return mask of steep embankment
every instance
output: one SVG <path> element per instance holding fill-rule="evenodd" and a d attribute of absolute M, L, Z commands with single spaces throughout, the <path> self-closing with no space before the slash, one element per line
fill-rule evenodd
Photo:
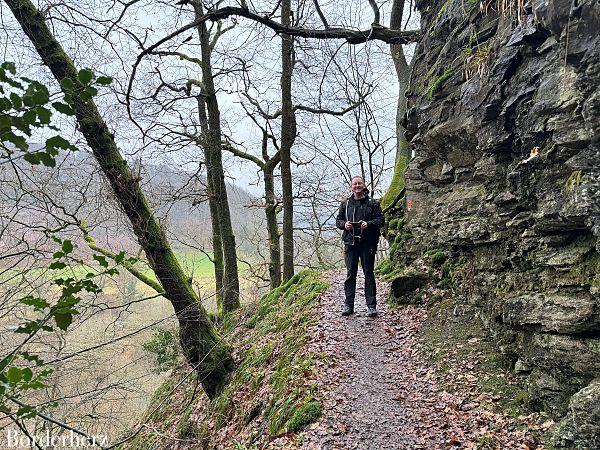
<path fill-rule="evenodd" d="M 163 448 L 174 449 L 225 449 L 263 448 L 278 436 L 289 435 L 292 442 L 295 432 L 318 417 L 323 411 L 315 375 L 327 356 L 313 352 L 306 345 L 314 334 L 316 319 L 314 312 L 318 297 L 327 289 L 327 284 L 317 272 L 307 270 L 297 274 L 285 284 L 263 296 L 257 304 L 247 305 L 230 316 L 219 325 L 221 333 L 233 346 L 236 369 L 224 392 L 210 402 L 202 391 L 194 370 L 185 364 L 174 369 L 167 382 L 157 390 L 149 408 L 131 434 L 137 433 L 133 439 L 127 441 L 122 448 L 129 449 Z"/>
<path fill-rule="evenodd" d="M 481 318 L 518 374 L 526 377 L 532 404 L 557 418 L 566 417 L 555 432 L 556 447 L 600 448 L 600 291 L 600 147 L 600 4 L 595 0 L 549 0 L 530 2 L 513 2 L 441 0 L 416 2 L 422 16 L 423 39 L 418 46 L 412 74 L 407 121 L 408 136 L 417 156 L 410 164 L 406 177 L 405 225 L 397 229 L 392 258 L 397 262 L 415 261 L 428 250 L 432 255 L 438 250 L 451 257 L 456 291 L 463 296 L 461 308 Z M 396 295 L 406 295 L 406 286 L 398 282 Z M 415 274 L 402 279 L 423 284 Z M 505 5 L 506 11 L 496 12 L 497 5 Z"/>

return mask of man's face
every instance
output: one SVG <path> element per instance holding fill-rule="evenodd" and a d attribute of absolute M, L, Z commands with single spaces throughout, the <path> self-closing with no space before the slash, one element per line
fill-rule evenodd
<path fill-rule="evenodd" d="M 364 182 L 360 177 L 356 177 L 351 181 L 350 188 L 351 192 L 354 194 L 358 194 L 362 192 L 365 188 L 366 187 Z"/>

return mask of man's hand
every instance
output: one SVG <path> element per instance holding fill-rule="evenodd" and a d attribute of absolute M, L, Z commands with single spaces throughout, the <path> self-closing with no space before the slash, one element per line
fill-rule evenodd
<path fill-rule="evenodd" d="M 349 231 L 352 231 L 353 230 L 353 226 L 351 222 L 347 221 L 345 224 L 345 229 Z"/>
<path fill-rule="evenodd" d="M 367 228 L 368 224 L 366 221 L 362 220 L 358 223 L 360 223 L 361 230 L 363 230 Z"/>

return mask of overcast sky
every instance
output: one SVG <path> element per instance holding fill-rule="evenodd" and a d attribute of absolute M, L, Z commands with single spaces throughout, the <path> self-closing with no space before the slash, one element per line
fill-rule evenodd
<path fill-rule="evenodd" d="M 139 130 L 131 124 L 122 103 L 132 65 L 140 49 L 132 35 L 145 40 L 146 46 L 191 20 L 189 9 L 147 0 L 142 0 L 127 10 L 122 26 L 110 28 L 110 22 L 91 22 L 83 16 L 93 17 L 100 21 L 120 16 L 122 8 L 108 1 L 85 1 L 58 3 L 48 9 L 48 1 L 37 2 L 39 7 L 48 11 L 57 37 L 79 67 L 90 67 L 96 72 L 114 76 L 113 91 L 103 90 L 97 100 L 106 120 L 115 133 L 122 150 L 133 158 L 143 156 L 150 161 L 174 164 L 186 162 L 191 170 L 201 158 L 195 149 L 180 149 L 173 153 L 142 138 Z M 377 123 L 380 140 L 387 141 L 388 154 L 393 143 L 397 82 L 388 46 L 375 42 L 353 46 L 338 42 L 297 39 L 297 62 L 293 82 L 294 102 L 340 110 L 347 105 L 339 96 L 335 71 L 355 69 L 357 73 L 366 73 L 374 88 L 369 100 Z M 219 39 L 212 61 L 215 71 L 234 67 L 235 58 L 244 58 L 248 65 L 254 93 L 262 108 L 271 112 L 279 108 L 280 40 L 272 31 L 240 18 L 237 26 Z M 298 137 L 293 151 L 299 160 L 311 159 L 311 148 L 318 147 L 322 150 L 347 148 L 352 166 L 351 131 L 349 118 L 322 118 L 300 113 L 298 117 Z M 234 74 L 217 77 L 218 94 L 224 132 L 247 151 L 260 154 L 261 132 L 246 116 L 240 104 L 240 78 Z M 41 64 L 4 3 L 0 3 L 0 12 L 3 24 L 0 34 L 0 47 L 6 60 L 15 61 L 23 74 L 49 82 L 52 91 L 57 92 L 58 88 Z M 368 27 L 372 20 L 372 12 L 367 1 L 334 2 L 322 0 L 321 7 L 333 26 Z M 228 171 L 238 185 L 259 196 L 263 186 L 257 185 L 256 166 L 228 156 L 224 160 Z M 134 85 L 135 97 L 147 96 L 156 89 L 158 62 L 148 57 L 140 66 Z M 200 77 L 199 73 L 190 73 L 190 66 L 172 59 L 160 66 L 161 75 L 173 81 Z M 193 33 L 188 32 L 163 47 L 198 55 L 197 39 L 178 45 Z M 144 127 L 143 116 L 149 109 L 145 102 L 133 103 L 133 112 Z M 81 138 L 69 121 L 60 121 L 59 126 L 74 139 Z M 388 23 L 389 2 L 382 2 L 382 23 Z M 322 28 L 312 15 L 305 26 Z M 418 27 L 418 17 L 413 13 L 408 29 Z M 327 56 L 334 54 L 340 68 L 336 69 Z M 176 121 L 175 112 L 170 112 L 163 119 Z M 90 28 L 72 26 L 69 21 L 84 24 Z M 393 166 L 393 159 L 387 154 L 386 166 Z M 412 56 L 412 48 L 407 47 L 407 56 Z M 296 171 L 307 170 L 301 165 Z M 340 186 L 345 183 L 340 174 Z"/>

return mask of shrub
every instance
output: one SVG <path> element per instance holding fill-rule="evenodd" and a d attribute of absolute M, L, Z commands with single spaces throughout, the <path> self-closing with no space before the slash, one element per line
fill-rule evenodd
<path fill-rule="evenodd" d="M 155 360 L 154 373 L 160 373 L 165 372 L 171 369 L 177 364 L 180 354 L 178 342 L 178 332 L 174 329 L 159 329 L 154 331 L 153 336 L 151 339 L 143 344 L 143 348 L 154 356 Z"/>

